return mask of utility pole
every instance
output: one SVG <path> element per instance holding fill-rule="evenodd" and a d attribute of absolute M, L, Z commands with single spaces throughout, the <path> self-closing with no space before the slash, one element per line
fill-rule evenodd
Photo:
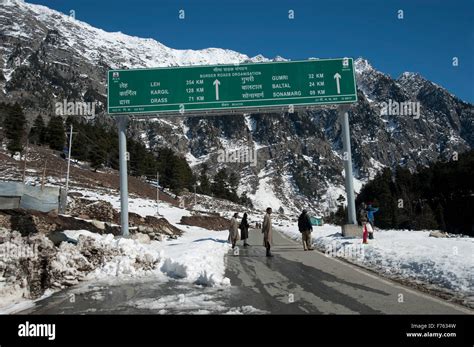
<path fill-rule="evenodd" d="M 73 125 L 71 122 L 70 127 L 69 141 L 68 158 L 67 168 L 66 179 L 65 191 L 66 201 L 66 205 L 67 203 L 67 198 L 69 183 L 70 166 L 71 156 L 72 143 L 73 129 Z"/>
<path fill-rule="evenodd" d="M 160 216 L 159 207 L 159 197 L 160 199 L 159 194 L 159 172 L 157 172 L 157 200 L 157 216 Z"/>
<path fill-rule="evenodd" d="M 26 146 L 25 155 L 24 153 L 23 173 L 22 180 L 23 184 L 25 184 L 26 174 L 26 168 L 27 156 L 29 148 L 29 141 L 27 138 Z"/>
<path fill-rule="evenodd" d="M 127 162 L 127 147 L 126 130 L 129 119 L 127 115 L 121 115 L 116 118 L 118 127 L 119 143 L 119 153 L 120 187 L 121 213 L 121 233 L 123 237 L 129 237 L 128 200 L 128 185 Z"/>

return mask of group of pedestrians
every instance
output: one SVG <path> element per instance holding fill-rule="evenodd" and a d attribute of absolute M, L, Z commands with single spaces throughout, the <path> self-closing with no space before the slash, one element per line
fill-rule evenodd
<path fill-rule="evenodd" d="M 230 223 L 228 240 L 232 245 L 232 249 L 235 249 L 236 244 L 239 239 L 243 241 L 243 246 L 248 248 L 249 227 L 248 216 L 245 212 L 239 224 L 237 220 L 239 217 L 238 213 L 234 213 Z M 374 215 L 379 209 L 372 206 L 371 202 L 367 205 L 362 203 L 359 212 L 359 220 L 363 228 L 363 243 L 367 244 L 369 239 L 373 239 L 374 223 Z M 313 226 L 308 212 L 304 208 L 298 219 L 298 229 L 302 235 L 303 251 L 313 251 L 311 234 L 313 230 Z M 263 244 L 266 249 L 266 256 L 271 257 L 273 256 L 271 252 L 272 238 L 272 218 L 271 220 L 272 209 L 268 207 L 263 219 L 263 223 L 256 223 L 257 227 L 261 227 L 263 238 Z"/>
<path fill-rule="evenodd" d="M 244 247 L 250 246 L 247 242 L 248 236 L 248 231 L 250 226 L 247 219 L 247 213 L 244 213 L 243 217 L 239 225 L 237 221 L 238 213 L 234 213 L 233 217 L 231 218 L 229 230 L 229 240 L 232 244 L 232 249 L 234 249 L 239 238 L 244 241 Z M 240 234 L 238 233 L 240 228 Z"/>
<path fill-rule="evenodd" d="M 250 225 L 249 225 L 247 213 L 245 212 L 239 225 L 238 220 L 238 213 L 234 213 L 233 217 L 231 218 L 229 230 L 229 236 L 228 240 L 232 245 L 232 249 L 234 249 L 238 240 L 241 239 L 244 247 L 248 247 L 249 245 L 247 241 L 249 236 L 248 232 Z M 272 257 L 271 250 L 270 252 L 272 241 L 272 224 L 271 217 L 272 209 L 267 207 L 262 226 L 263 240 L 263 244 L 266 249 L 266 257 Z"/>
<path fill-rule="evenodd" d="M 250 225 L 249 225 L 247 213 L 244 213 L 242 220 L 241 219 L 240 225 L 237 220 L 239 216 L 237 212 L 232 216 L 229 229 L 229 237 L 228 241 L 232 244 L 232 249 L 234 249 L 238 240 L 242 239 L 244 248 L 249 246 L 247 241 L 249 236 L 248 232 Z M 306 210 L 303 210 L 298 220 L 298 226 L 299 230 L 302 234 L 303 244 L 304 251 L 312 250 L 311 233 L 313 229 L 310 218 Z M 272 240 L 272 218 L 271 220 L 272 209 L 268 207 L 264 216 L 263 221 L 261 224 L 261 228 L 263 236 L 263 245 L 266 249 L 266 256 L 271 257 L 273 256 L 271 252 Z M 240 228 L 240 234 L 238 233 Z"/>

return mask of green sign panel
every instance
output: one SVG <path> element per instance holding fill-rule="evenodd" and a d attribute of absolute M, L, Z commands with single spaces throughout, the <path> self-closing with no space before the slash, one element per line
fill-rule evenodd
<path fill-rule="evenodd" d="M 324 104 L 353 103 L 357 101 L 357 95 L 352 58 L 317 60 L 205 66 L 194 66 L 146 69 L 120 70 L 112 70 L 108 72 L 108 114 L 181 113 L 197 111 L 220 110 L 244 108 L 264 108 L 291 105 L 295 106 Z"/>

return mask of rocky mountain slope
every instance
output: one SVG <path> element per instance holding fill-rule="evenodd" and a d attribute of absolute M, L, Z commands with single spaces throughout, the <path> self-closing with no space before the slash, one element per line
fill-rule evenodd
<path fill-rule="evenodd" d="M 247 192 L 258 208 L 269 206 L 293 210 L 309 204 L 318 209 L 334 208 L 338 196 L 342 193 L 343 176 L 341 126 L 334 107 L 324 107 L 290 114 L 280 113 L 156 119 L 133 121 L 129 133 L 143 140 L 149 147 L 168 146 L 185 155 L 196 170 L 206 161 L 212 174 L 223 165 L 240 175 L 239 193 Z M 230 50 L 211 48 L 200 50 L 177 50 L 167 47 L 152 39 L 144 39 L 117 33 L 109 33 L 46 7 L 26 3 L 20 0 L 2 0 L 0 4 L 0 101 L 19 101 L 25 108 L 31 121 L 37 114 L 52 115 L 56 100 L 99 102 L 96 112 L 103 115 L 106 103 L 106 70 L 113 68 L 132 68 L 203 64 L 219 64 L 249 61 L 257 62 L 268 60 L 262 56 L 252 57 Z M 367 60 L 360 58 L 355 61 L 359 102 L 350 109 L 353 162 L 357 179 L 356 188 L 383 167 L 401 165 L 414 168 L 474 147 L 474 106 L 459 99 L 441 87 L 414 73 L 404 73 L 397 80 L 376 70 Z M 219 149 L 231 152 L 237 149 L 258 151 L 256 166 L 249 163 L 219 163 Z M 419 102 L 420 112 L 418 120 L 412 115 L 383 115 L 381 109 L 390 102 Z"/>

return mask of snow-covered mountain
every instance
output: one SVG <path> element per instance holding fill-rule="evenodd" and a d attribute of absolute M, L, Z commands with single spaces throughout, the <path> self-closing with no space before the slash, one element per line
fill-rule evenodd
<path fill-rule="evenodd" d="M 197 171 L 205 161 L 213 174 L 222 165 L 241 175 L 239 193 L 247 192 L 259 208 L 269 206 L 293 210 L 310 204 L 316 209 L 335 207 L 335 200 L 343 191 L 341 126 L 333 107 L 323 107 L 317 110 L 305 111 L 289 114 L 282 113 L 158 119 L 133 123 L 130 129 L 132 135 L 143 140 L 150 147 L 169 146 L 186 156 Z M 101 103 L 98 111 L 104 113 L 106 101 L 106 71 L 111 68 L 132 68 L 202 64 L 219 64 L 249 61 L 258 62 L 269 60 L 261 55 L 251 58 L 244 54 L 230 50 L 215 48 L 199 50 L 178 50 L 167 47 L 153 39 L 145 39 L 118 33 L 109 33 L 46 7 L 26 3 L 20 0 L 0 0 L 0 101 L 19 101 L 27 111 L 30 121 L 38 114 L 49 115 L 53 113 L 54 101 L 66 99 L 70 101 L 97 101 Z M 351 107 L 350 112 L 353 157 L 358 186 L 382 167 L 402 165 L 413 168 L 473 147 L 474 141 L 474 106 L 464 102 L 437 85 L 414 73 L 404 73 L 397 80 L 378 71 L 365 59 L 359 58 L 355 62 L 359 96 L 359 103 Z M 222 163 L 218 162 L 219 150 L 249 149 L 257 150 L 256 166 L 245 163 Z M 397 102 L 420 102 L 420 119 L 405 115 L 381 115 L 381 108 L 390 100 Z"/>

